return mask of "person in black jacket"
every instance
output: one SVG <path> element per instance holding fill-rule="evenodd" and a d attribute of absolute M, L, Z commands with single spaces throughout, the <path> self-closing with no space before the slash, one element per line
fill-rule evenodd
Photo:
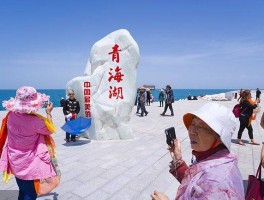
<path fill-rule="evenodd" d="M 250 90 L 244 90 L 242 93 L 241 99 L 240 101 L 241 109 L 241 113 L 239 117 L 240 125 L 240 127 L 238 133 L 238 139 L 237 143 L 241 145 L 245 145 L 244 144 L 241 139 L 244 129 L 247 128 L 248 130 L 248 134 L 251 141 L 251 144 L 258 145 L 260 145 L 254 141 L 253 136 L 253 129 L 251 124 L 251 120 L 253 113 L 253 111 L 256 107 L 257 109 L 257 104 L 252 104 L 251 95 L 251 94 Z"/>
<path fill-rule="evenodd" d="M 149 105 L 150 107 L 151 98 L 151 94 L 149 90 L 147 90 L 146 93 L 147 94 L 147 98 L 146 105 Z"/>
<path fill-rule="evenodd" d="M 257 88 L 256 93 L 256 102 L 259 103 L 260 103 L 260 99 L 261 91 L 260 92 L 259 88 Z"/>
<path fill-rule="evenodd" d="M 163 113 L 159 115 L 165 116 L 166 111 L 167 111 L 168 106 L 171 112 L 171 116 L 174 116 L 174 112 L 173 110 L 172 103 L 174 103 L 174 97 L 173 92 L 170 85 L 167 85 L 165 91 L 165 107 Z"/>
<path fill-rule="evenodd" d="M 65 121 L 67 121 L 72 120 L 76 118 L 78 113 L 80 112 L 80 106 L 79 102 L 75 99 L 75 94 L 73 90 L 69 90 L 68 93 L 69 98 L 65 101 L 65 103 L 63 107 L 63 112 L 65 117 Z M 70 137 L 71 139 L 71 141 L 76 142 L 76 135 L 71 135 L 71 134 L 66 132 L 66 142 L 70 142 Z"/>
<path fill-rule="evenodd" d="M 62 97 L 61 96 L 60 105 L 62 107 L 64 107 L 66 100 Z"/>

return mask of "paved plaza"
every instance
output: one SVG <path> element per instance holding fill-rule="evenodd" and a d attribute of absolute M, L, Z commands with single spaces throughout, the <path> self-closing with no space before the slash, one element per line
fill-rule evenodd
<path fill-rule="evenodd" d="M 64 122 L 64 117 L 62 112 L 62 108 L 54 108 L 52 113 L 54 122 L 57 127 L 57 133 L 53 135 L 57 146 L 59 163 L 62 174 L 61 182 L 60 186 L 51 193 L 45 196 L 37 198 L 40 200 L 53 200 L 57 199 L 64 200 L 150 200 L 150 195 L 156 189 L 166 193 L 172 199 L 174 199 L 179 184 L 175 178 L 168 172 L 168 164 L 171 159 L 168 153 L 164 131 L 168 127 L 175 126 L 177 137 L 181 142 L 183 158 L 189 165 L 191 161 L 191 152 L 190 143 L 186 129 L 183 124 L 182 117 L 186 112 L 195 110 L 207 102 L 200 100 L 198 101 L 178 101 L 173 104 L 174 112 L 175 116 L 171 117 L 169 109 L 166 116 L 160 116 L 163 110 L 157 102 L 153 103 L 146 107 L 149 114 L 143 118 L 136 114 L 136 106 L 132 111 L 130 124 L 133 129 L 135 135 L 134 139 L 122 141 L 91 141 L 83 138 L 75 143 L 71 142 L 66 144 L 64 140 L 65 134 L 60 128 Z M 255 174 L 257 168 L 260 161 L 260 154 L 261 146 L 255 146 L 247 143 L 245 147 L 235 144 L 237 135 L 235 134 L 232 140 L 232 150 L 238 157 L 239 169 L 240 167 L 245 187 L 247 184 L 248 174 Z M 253 122 L 254 138 L 257 142 L 262 143 L 264 139 L 264 130 L 259 126 L 260 119 L 263 109 L 261 109 L 261 112 Z M 0 193 L 7 193 L 18 189 L 13 177 L 7 185 L 0 181 Z M 231 109 L 237 102 L 237 100 L 217 102 Z M 250 141 L 246 130 L 241 138 L 246 142 Z M 4 117 L 6 112 L 2 111 L 0 114 L 0 120 Z M 264 109 L 263 98 L 261 102 L 261 107 Z M 5 197 L 0 194 L 0 200 Z M 236 132 L 238 131 L 239 124 L 238 122 Z M 8 199 L 17 199 L 14 196 Z M 40 110 L 43 115 L 45 110 Z"/>

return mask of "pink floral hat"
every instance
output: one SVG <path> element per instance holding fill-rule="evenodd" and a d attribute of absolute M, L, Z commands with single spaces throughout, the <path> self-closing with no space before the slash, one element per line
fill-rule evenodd
<path fill-rule="evenodd" d="M 6 110 L 14 112 L 25 113 L 37 112 L 43 106 L 45 102 L 49 101 L 50 96 L 48 96 L 45 94 L 38 93 L 35 88 L 28 86 L 21 86 L 16 92 L 16 97 L 14 98 L 10 98 L 10 100 L 4 101 L 3 100 L 2 105 Z"/>

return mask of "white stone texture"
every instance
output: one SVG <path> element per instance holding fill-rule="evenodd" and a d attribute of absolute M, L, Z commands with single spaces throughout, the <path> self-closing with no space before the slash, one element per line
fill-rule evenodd
<path fill-rule="evenodd" d="M 79 116 L 85 116 L 84 97 L 83 91 L 84 89 L 84 82 L 90 81 L 91 85 L 91 106 L 92 126 L 83 135 L 95 140 L 129 139 L 133 138 L 133 134 L 132 130 L 128 125 L 132 109 L 133 108 L 136 96 L 136 80 L 137 68 L 139 60 L 139 49 L 137 44 L 127 30 L 122 29 L 111 33 L 94 44 L 91 50 L 90 57 L 85 69 L 84 76 L 77 77 L 68 82 L 66 86 L 67 89 L 73 89 L 76 95 L 76 99 L 79 100 L 81 108 Z M 122 69 L 119 71 L 124 75 L 122 78 L 123 80 L 119 82 L 113 78 L 109 83 L 110 72 L 114 75 L 116 74 L 115 70 L 117 66 Z M 110 90 L 110 85 L 112 88 L 117 87 L 117 88 L 122 87 L 123 100 L 120 97 L 122 93 L 119 93 L 118 97 L 109 98 Z M 115 44 L 119 44 L 119 63 L 116 60 L 112 61 L 112 54 L 108 54 L 113 51 Z"/>

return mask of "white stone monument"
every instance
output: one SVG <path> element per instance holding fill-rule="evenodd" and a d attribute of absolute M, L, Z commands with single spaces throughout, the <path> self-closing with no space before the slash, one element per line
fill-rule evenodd
<path fill-rule="evenodd" d="M 134 138 L 132 130 L 128 125 L 133 106 L 134 106 L 136 95 L 136 82 L 137 68 L 139 60 L 139 50 L 138 45 L 127 30 L 122 29 L 113 32 L 108 35 L 94 44 L 91 50 L 90 57 L 86 66 L 84 75 L 73 79 L 66 84 L 66 89 L 74 89 L 76 98 L 80 102 L 81 110 L 78 116 L 91 117 L 92 119 L 92 126 L 82 135 L 97 140 L 128 139 Z"/>

